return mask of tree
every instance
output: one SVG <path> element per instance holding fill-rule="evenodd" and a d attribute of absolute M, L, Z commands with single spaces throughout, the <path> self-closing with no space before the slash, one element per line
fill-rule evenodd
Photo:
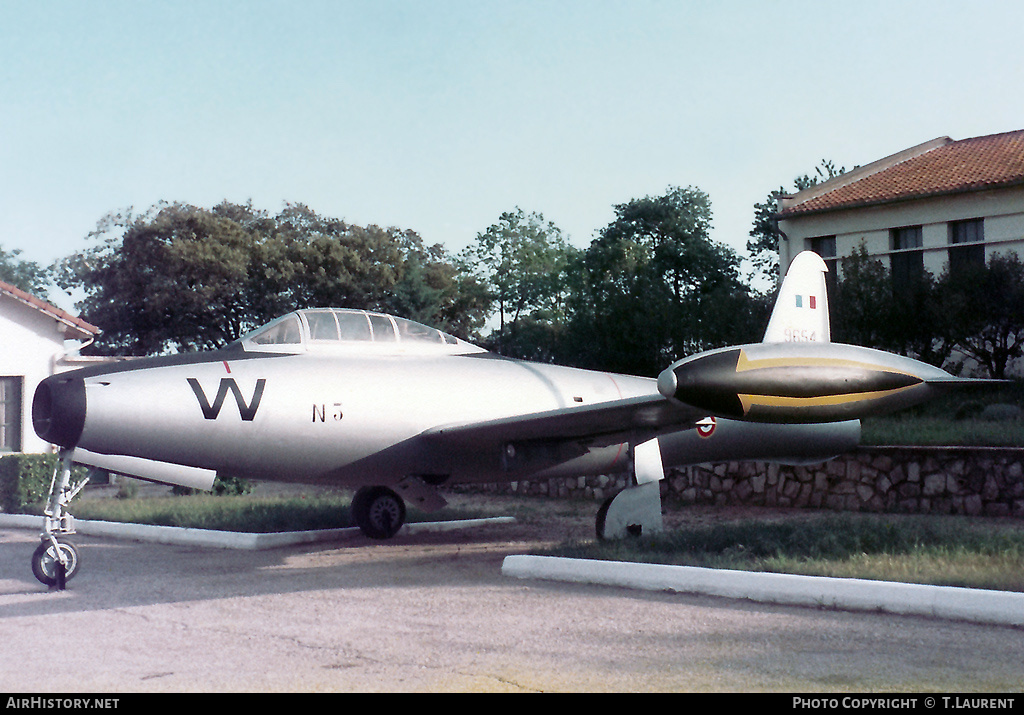
<path fill-rule="evenodd" d="M 545 360 L 551 359 L 550 345 L 564 320 L 568 268 L 578 251 L 569 244 L 559 228 L 540 213 L 527 213 L 517 206 L 514 211 L 502 213 L 497 222 L 478 234 L 474 243 L 467 247 L 460 256 L 468 272 L 476 277 L 497 309 L 498 327 L 487 340 L 498 352 L 507 356 Z"/>
<path fill-rule="evenodd" d="M 756 331 L 749 292 L 739 279 L 739 258 L 729 247 L 710 241 L 711 207 L 708 195 L 695 187 L 670 187 L 664 195 L 633 200 L 615 207 L 616 219 L 600 232 L 575 268 L 570 345 L 577 365 L 637 374 L 656 374 L 673 360 L 709 347 L 745 341 Z"/>
<path fill-rule="evenodd" d="M 491 304 L 485 289 L 474 276 L 463 271 L 458 260 L 451 257 L 441 245 L 426 246 L 414 231 L 404 231 L 395 235 L 401 256 L 398 266 L 396 283 L 380 303 L 380 309 L 439 328 L 464 339 L 478 340 Z"/>
<path fill-rule="evenodd" d="M 34 262 L 19 259 L 22 252 L 19 248 L 7 251 L 0 245 L 0 280 L 36 296 L 43 296 L 47 294 L 50 281 L 47 271 Z"/>
<path fill-rule="evenodd" d="M 980 364 L 992 378 L 1003 379 L 1010 362 L 1024 355 L 1024 264 L 1016 253 L 994 254 L 984 266 L 963 266 L 953 271 L 948 266 L 938 282 L 939 305 L 952 330 L 957 349 Z"/>
<path fill-rule="evenodd" d="M 253 323 L 244 299 L 249 267 L 248 235 L 236 222 L 195 207 L 179 204 L 154 206 L 147 214 L 111 213 L 104 217 L 89 236 L 102 243 L 65 259 L 58 264 L 58 283 L 63 287 L 82 286 L 86 295 L 78 307 L 85 318 L 103 328 L 95 346 L 102 351 L 153 354 L 178 349 L 218 347 L 237 337 Z"/>
<path fill-rule="evenodd" d="M 779 277 L 778 255 L 781 236 L 776 218 L 778 197 L 789 193 L 781 185 L 778 190 L 770 192 L 765 201 L 754 205 L 754 217 L 747 244 L 747 249 L 755 268 L 756 274 L 764 278 L 774 285 Z M 845 173 L 845 167 L 838 167 L 830 160 L 823 160 L 815 169 L 814 174 L 805 174 L 793 180 L 794 191 L 798 192 Z"/>
<path fill-rule="evenodd" d="M 936 281 L 927 270 L 898 285 L 883 261 L 868 254 L 866 246 L 863 242 L 842 260 L 842 273 L 832 305 L 833 340 L 876 348 L 909 356 L 941 367 L 951 355 L 954 344 L 950 325 L 941 307 Z"/>
<path fill-rule="evenodd" d="M 414 232 L 374 226 L 361 227 L 320 215 L 302 204 L 289 204 L 275 217 L 246 205 L 224 203 L 208 210 L 185 204 L 158 204 L 139 217 L 130 211 L 106 215 L 89 236 L 100 244 L 63 259 L 58 270 L 61 286 L 81 285 L 86 294 L 79 307 L 84 317 L 104 329 L 96 344 L 101 351 L 140 354 L 220 347 L 278 315 L 303 307 L 332 306 L 401 311 L 442 328 L 470 329 L 482 320 L 483 311 L 458 295 L 460 288 L 452 262 L 439 247 L 428 249 Z"/>
<path fill-rule="evenodd" d="M 882 349 L 887 348 L 891 337 L 889 326 L 893 301 L 893 287 L 890 273 L 881 260 L 870 257 L 863 241 L 849 256 L 842 259 L 842 278 L 838 283 L 835 300 L 830 307 L 832 315 L 832 337 L 834 341 Z"/>

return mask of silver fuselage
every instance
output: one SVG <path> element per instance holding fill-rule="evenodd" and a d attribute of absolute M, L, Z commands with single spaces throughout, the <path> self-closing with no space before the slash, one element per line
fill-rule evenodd
<path fill-rule="evenodd" d="M 280 355 L 108 373 L 85 378 L 87 416 L 77 447 L 103 454 L 119 454 L 215 470 L 224 475 L 297 482 L 393 483 L 411 474 L 444 475 L 453 482 L 493 481 L 541 476 L 569 476 L 626 470 L 629 466 L 626 443 L 598 446 L 563 460 L 545 461 L 535 470 L 509 470 L 501 439 L 458 454 L 441 453 L 417 437 L 447 424 L 479 422 L 658 393 L 655 380 L 510 360 L 476 353 L 467 355 L 392 355 L 370 356 Z M 757 458 L 802 461 L 826 458 L 857 444 L 856 424 L 766 426 L 720 420 L 710 438 L 691 428 L 660 437 L 666 466 L 728 459 Z M 194 385 L 205 395 L 205 407 Z"/>
<path fill-rule="evenodd" d="M 246 352 L 237 348 L 203 355 L 197 361 L 172 364 L 144 360 L 122 364 L 109 372 L 93 368 L 58 376 L 66 383 L 80 380 L 85 393 L 81 433 L 73 446 L 100 454 L 128 456 L 213 470 L 223 475 L 266 480 L 347 485 L 393 484 L 410 475 L 426 475 L 447 482 L 483 482 L 621 472 L 630 468 L 628 440 L 532 439 L 529 459 L 509 460 L 510 442 L 498 431 L 467 444 L 436 443 L 428 435 L 446 426 L 479 423 L 559 410 L 572 410 L 633 397 L 658 395 L 657 380 L 506 359 L 484 352 L 417 351 L 397 354 L 323 350 L 294 353 Z M 792 462 L 820 461 L 854 447 L 859 439 L 858 421 L 821 425 L 764 425 L 719 419 L 711 435 L 690 426 L 659 435 L 664 466 L 739 459 L 759 459 Z"/>

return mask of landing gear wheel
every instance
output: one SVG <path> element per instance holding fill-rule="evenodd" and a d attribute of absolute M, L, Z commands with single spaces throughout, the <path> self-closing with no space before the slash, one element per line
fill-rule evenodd
<path fill-rule="evenodd" d="M 605 533 L 606 520 L 609 509 L 615 497 L 615 494 L 604 501 L 598 511 L 596 517 L 596 535 L 599 540 L 603 541 L 608 538 Z"/>
<path fill-rule="evenodd" d="M 57 546 L 60 550 L 60 555 L 51 540 L 43 540 L 36 549 L 32 557 L 32 570 L 34 575 L 39 581 L 48 586 L 62 586 L 61 581 L 70 580 L 77 573 L 80 562 L 78 550 L 72 542 L 65 540 L 56 541 Z M 63 576 L 60 572 L 61 563 L 61 554 L 65 562 Z"/>
<path fill-rule="evenodd" d="M 375 539 L 388 539 L 395 535 L 404 524 L 406 516 L 406 510 L 404 502 L 400 496 L 390 489 L 381 486 L 361 488 L 354 497 L 351 506 L 353 517 L 360 529 L 367 537 Z"/>

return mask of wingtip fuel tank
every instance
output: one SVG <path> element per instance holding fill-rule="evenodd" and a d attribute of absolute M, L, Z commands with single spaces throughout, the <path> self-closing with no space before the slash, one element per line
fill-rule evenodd
<path fill-rule="evenodd" d="M 934 396 L 939 385 L 955 382 L 956 378 L 939 369 L 913 359 L 863 347 L 831 343 L 761 343 L 706 352 L 674 363 L 659 375 L 658 388 L 662 395 L 721 417 L 754 422 L 794 423 L 816 423 L 848 420 L 888 413 L 918 404 Z"/>

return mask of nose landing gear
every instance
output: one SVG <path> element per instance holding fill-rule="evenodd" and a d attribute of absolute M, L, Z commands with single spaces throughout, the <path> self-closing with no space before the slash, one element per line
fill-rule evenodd
<path fill-rule="evenodd" d="M 44 510 L 44 530 L 41 536 L 41 542 L 33 554 L 31 563 L 34 576 L 42 583 L 52 588 L 63 590 L 67 581 L 77 574 L 80 564 L 80 557 L 76 546 L 67 537 L 75 533 L 73 516 L 67 512 L 67 506 L 88 482 L 88 477 L 71 486 L 71 451 L 62 449 L 51 482 L 47 504 Z"/>
<path fill-rule="evenodd" d="M 65 583 L 77 573 L 79 564 L 79 555 L 76 546 L 65 538 L 57 539 L 43 539 L 32 555 L 32 573 L 39 581 L 48 586 L 63 590 Z"/>

